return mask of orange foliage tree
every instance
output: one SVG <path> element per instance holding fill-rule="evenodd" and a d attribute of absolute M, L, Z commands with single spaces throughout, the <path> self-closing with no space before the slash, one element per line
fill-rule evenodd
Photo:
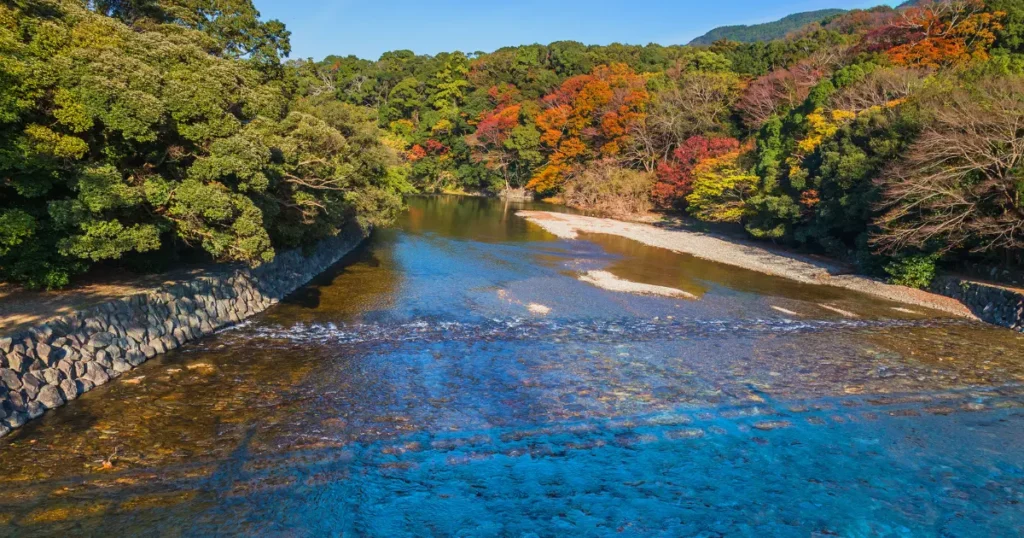
<path fill-rule="evenodd" d="M 530 181 L 526 187 L 538 192 L 553 192 L 561 186 L 573 165 L 591 158 L 616 158 L 628 145 L 630 134 L 634 127 L 644 121 L 649 98 L 644 77 L 634 72 L 624 63 L 596 67 L 591 74 L 569 78 L 553 93 L 544 97 L 542 103 L 544 108 L 535 120 L 541 134 L 541 143 L 548 153 L 548 161 Z"/>
<path fill-rule="evenodd" d="M 944 67 L 972 60 L 983 60 L 988 58 L 988 50 L 996 40 L 996 35 L 1002 28 L 1001 21 L 1005 13 L 987 11 L 984 0 L 946 0 L 941 2 L 929 1 L 903 11 L 902 15 L 870 35 L 867 42 L 874 49 L 883 50 L 893 63 L 900 66 Z"/>
<path fill-rule="evenodd" d="M 519 93 L 514 86 L 503 84 L 490 87 L 488 94 L 494 104 L 494 108 L 481 112 L 477 122 L 475 132 L 467 137 L 467 142 L 473 150 L 473 159 L 500 175 L 504 182 L 506 191 L 513 187 L 509 175 L 509 171 L 518 156 L 513 148 L 507 147 L 505 143 L 518 125 L 522 107 L 517 102 Z"/>

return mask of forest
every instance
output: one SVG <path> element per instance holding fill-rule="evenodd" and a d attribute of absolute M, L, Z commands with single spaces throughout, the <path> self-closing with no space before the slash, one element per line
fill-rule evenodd
<path fill-rule="evenodd" d="M 0 278 L 37 287 L 62 287 L 93 264 L 114 260 L 148 268 L 199 252 L 218 260 L 260 264 L 280 249 L 308 245 L 352 222 L 384 224 L 400 209 L 404 194 L 448 192 L 543 198 L 616 218 L 656 210 L 742 227 L 753 237 L 808 249 L 856 263 L 860 270 L 912 286 L 926 286 L 938 266 L 975 261 L 1020 265 L 1024 237 L 1024 4 L 1016 0 L 949 0 L 845 12 L 805 26 L 776 41 L 747 43 L 720 41 L 704 46 L 623 45 L 591 46 L 569 41 L 502 48 L 492 52 L 424 54 L 393 50 L 372 61 L 351 56 L 287 60 L 289 32 L 278 21 L 262 21 L 249 0 L 117 0 L 83 3 L 78 0 L 19 1 L 0 8 Z"/>

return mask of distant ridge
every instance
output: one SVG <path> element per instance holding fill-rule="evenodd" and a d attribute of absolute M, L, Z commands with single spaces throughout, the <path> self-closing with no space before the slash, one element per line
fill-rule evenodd
<path fill-rule="evenodd" d="M 709 45 L 717 41 L 724 39 L 741 42 L 747 42 L 768 41 L 783 38 L 789 33 L 811 23 L 820 21 L 847 11 L 839 9 L 826 9 L 822 10 L 792 14 L 777 21 L 762 24 L 726 26 L 715 28 L 706 34 L 691 41 L 689 45 Z"/>

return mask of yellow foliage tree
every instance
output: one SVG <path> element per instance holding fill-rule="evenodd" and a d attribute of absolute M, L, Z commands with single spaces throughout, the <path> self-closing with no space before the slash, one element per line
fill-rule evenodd
<path fill-rule="evenodd" d="M 687 196 L 688 210 L 693 216 L 701 220 L 712 222 L 740 222 L 746 210 L 746 201 L 757 185 L 758 177 L 751 172 L 747 162 L 749 147 L 715 158 L 707 159 L 698 164 L 694 170 L 693 192 Z"/>

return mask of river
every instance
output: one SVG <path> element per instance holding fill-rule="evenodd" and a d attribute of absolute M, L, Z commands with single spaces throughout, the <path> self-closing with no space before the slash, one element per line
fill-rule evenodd
<path fill-rule="evenodd" d="M 515 215 L 516 208 L 546 208 L 475 198 L 415 198 L 396 227 L 379 231 L 335 268 L 256 319 L 156 359 L 0 440 L 0 536 L 234 535 L 289 536 L 804 536 L 1017 535 L 1024 531 L 1024 337 L 1013 332 L 828 287 L 803 284 L 708 262 L 609 236 L 585 235 L 578 241 L 561 241 Z M 589 270 L 609 270 L 621 279 L 682 289 L 695 298 L 644 296 L 602 290 L 578 278 Z"/>

